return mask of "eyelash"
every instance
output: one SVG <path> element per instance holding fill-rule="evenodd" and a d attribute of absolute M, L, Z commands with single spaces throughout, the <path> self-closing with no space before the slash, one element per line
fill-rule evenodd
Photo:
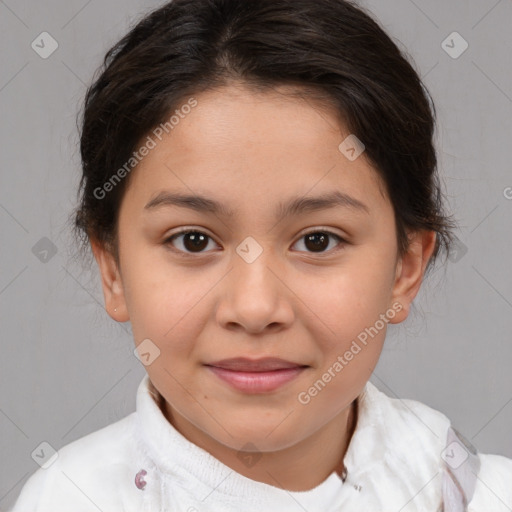
<path fill-rule="evenodd" d="M 196 234 L 204 235 L 211 240 L 214 240 L 209 235 L 196 229 L 184 228 L 169 237 L 163 242 L 165 246 L 170 246 L 170 249 L 184 257 L 193 257 L 197 255 L 205 254 L 205 251 L 196 253 L 183 251 L 172 246 L 172 241 L 180 236 L 193 233 Z M 317 253 L 313 252 L 309 252 L 309 254 L 315 254 L 321 256 L 325 254 L 329 254 L 341 250 L 348 242 L 339 235 L 327 229 L 324 229 L 320 227 L 315 230 L 302 234 L 297 241 L 298 241 L 309 235 L 321 233 L 338 239 L 339 243 L 338 246 L 327 251 Z"/>

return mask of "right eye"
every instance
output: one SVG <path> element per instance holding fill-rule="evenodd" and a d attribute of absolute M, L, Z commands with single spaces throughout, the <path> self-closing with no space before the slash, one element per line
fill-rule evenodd
<path fill-rule="evenodd" d="M 200 254 L 204 252 L 204 248 L 208 246 L 208 240 L 214 241 L 209 236 L 202 232 L 196 230 L 184 229 L 167 238 L 164 242 L 165 246 L 172 245 L 171 249 L 180 252 L 184 255 L 194 254 Z M 182 248 L 175 248 L 174 241 L 179 240 Z"/>

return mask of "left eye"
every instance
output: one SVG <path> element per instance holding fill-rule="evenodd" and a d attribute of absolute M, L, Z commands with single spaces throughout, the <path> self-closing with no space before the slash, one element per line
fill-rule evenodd
<path fill-rule="evenodd" d="M 333 249 L 326 250 L 329 245 L 329 239 L 334 238 L 338 240 L 338 248 L 334 250 L 338 250 L 345 240 L 338 235 L 329 231 L 314 231 L 301 236 L 297 243 L 298 243 L 304 240 L 305 241 L 304 245 L 314 253 L 321 253 L 328 252 Z"/>
<path fill-rule="evenodd" d="M 208 245 L 208 240 L 213 241 L 208 235 L 199 231 L 189 230 L 185 230 L 175 234 L 166 239 L 164 243 L 174 245 L 175 241 L 181 239 L 182 248 L 178 248 L 178 250 L 187 254 L 194 253 L 198 254 L 204 252 Z M 314 231 L 301 236 L 296 244 L 304 240 L 304 244 L 307 249 L 314 253 L 323 253 L 333 249 L 328 249 L 330 242 L 333 238 L 338 240 L 338 246 L 342 245 L 346 241 L 338 235 L 329 231 Z"/>

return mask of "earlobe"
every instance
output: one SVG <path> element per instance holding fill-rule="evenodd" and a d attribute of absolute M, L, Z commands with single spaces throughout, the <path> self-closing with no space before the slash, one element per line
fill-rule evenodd
<path fill-rule="evenodd" d="M 101 280 L 105 304 L 105 308 L 108 314 L 115 320 L 119 322 L 125 322 L 129 320 L 124 293 L 124 289 L 120 272 L 114 257 L 105 247 L 96 241 L 91 241 L 91 247 L 100 271 Z"/>
<path fill-rule="evenodd" d="M 409 246 L 406 253 L 401 257 L 397 264 L 392 297 L 392 303 L 400 303 L 402 307 L 400 311 L 390 323 L 399 323 L 405 320 L 409 313 L 411 304 L 419 291 L 427 265 L 435 249 L 436 241 L 436 233 L 433 231 L 418 231 L 409 236 Z"/>

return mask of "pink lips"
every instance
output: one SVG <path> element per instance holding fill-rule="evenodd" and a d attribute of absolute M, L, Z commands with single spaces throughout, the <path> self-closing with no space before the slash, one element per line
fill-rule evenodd
<path fill-rule="evenodd" d="M 292 380 L 300 374 L 307 366 L 275 358 L 265 358 L 254 360 L 243 358 L 235 358 L 219 361 L 206 365 L 214 374 L 237 390 L 248 393 L 262 393 L 274 391 L 286 383 Z"/>

